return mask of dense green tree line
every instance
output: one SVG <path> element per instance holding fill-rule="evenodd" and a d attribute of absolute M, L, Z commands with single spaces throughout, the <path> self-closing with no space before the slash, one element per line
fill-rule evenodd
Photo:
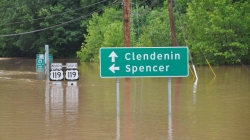
<path fill-rule="evenodd" d="M 187 12 L 183 17 L 185 17 L 186 31 L 188 39 L 188 43 L 192 52 L 196 59 L 201 59 L 203 55 L 210 60 L 214 64 L 233 64 L 237 63 L 241 61 L 245 63 L 250 64 L 250 5 L 249 1 L 243 0 L 210 0 L 208 1 L 192 0 L 192 2 L 188 3 Z"/>
<path fill-rule="evenodd" d="M 50 44 L 50 52 L 57 58 L 74 57 L 77 55 L 82 61 L 99 61 L 99 47 L 123 47 L 123 40 L 122 5 L 121 1 L 95 0 L 36 0 L 32 1 L 26 0 L 11 0 L 13 1 L 0 0 L 0 57 L 35 57 L 35 54 L 44 52 L 44 44 Z M 249 47 L 250 41 L 250 3 L 246 0 L 188 0 L 173 0 L 177 37 L 179 46 L 189 46 L 193 59 L 196 64 L 204 64 L 206 57 L 213 65 L 236 64 L 242 62 L 246 64 L 250 64 L 250 51 Z M 167 1 L 159 0 L 130 0 L 131 4 L 130 18 L 131 38 L 131 47 L 141 46 L 150 47 L 171 46 L 171 37 L 168 12 L 167 7 Z"/>
<path fill-rule="evenodd" d="M 131 6 L 131 11 L 130 38 L 131 46 L 135 47 L 138 46 L 171 46 L 171 36 L 169 27 L 168 12 L 164 6 L 156 6 L 157 3 L 152 3 L 149 5 L 137 5 Z M 110 9 L 105 9 L 104 13 L 100 15 L 94 14 L 92 18 L 89 22 L 87 30 L 88 34 L 85 34 L 84 36 L 86 40 L 82 45 L 81 51 L 77 52 L 77 56 L 81 58 L 82 61 L 99 61 L 99 47 L 123 47 L 123 35 L 122 10 L 119 8 L 108 8 Z M 155 4 L 153 9 L 152 4 Z"/>
<path fill-rule="evenodd" d="M 236 64 L 242 62 L 246 64 L 250 64 L 250 25 L 250 2 L 242 0 L 235 1 L 237 0 L 203 0 L 205 1 L 195 0 L 188 1 L 182 0 L 178 0 L 174 2 L 176 28 L 179 46 L 188 46 L 192 55 L 193 60 L 197 64 L 202 65 L 206 63 L 205 59 L 209 60 L 211 64 L 218 65 Z M 153 6 L 149 5 L 145 5 L 135 4 L 131 6 L 131 46 L 136 47 L 143 46 L 147 47 L 160 46 L 171 46 L 171 38 L 167 5 L 161 5 L 158 0 Z M 95 14 L 89 22 L 87 30 L 87 34 L 84 35 L 86 39 L 82 45 L 81 50 L 77 52 L 78 57 L 83 61 L 98 61 L 99 57 L 99 47 L 118 47 L 123 46 L 122 17 L 121 8 L 111 8 L 105 10 L 104 14 Z"/>
<path fill-rule="evenodd" d="M 107 0 L 98 1 L 96 0 L 89 1 L 83 0 L 31 0 L 14 0 L 8 1 L 4 0 L 0 0 L 0 56 L 5 57 L 35 57 L 35 54 L 44 52 L 44 48 L 45 44 L 50 44 L 50 53 L 52 53 L 54 57 L 60 58 L 67 57 L 76 57 L 76 51 L 80 49 L 81 44 L 83 41 L 83 35 L 86 29 L 86 24 L 80 21 L 86 21 L 91 18 L 91 13 L 99 9 L 108 4 Z"/>
<path fill-rule="evenodd" d="M 30 57 L 34 58 L 36 53 L 43 53 L 45 44 L 50 45 L 50 53 L 52 53 L 55 58 L 76 57 L 76 52 L 79 51 L 84 40 L 83 34 L 87 34 L 86 30 L 88 22 L 94 12 L 101 14 L 105 8 L 113 7 L 115 6 L 121 9 L 121 3 L 117 1 L 118 2 L 107 0 L 31 0 L 10 0 L 12 1 L 4 0 L 0 0 L 0 57 Z M 137 1 L 146 5 L 151 3 L 149 0 L 139 0 Z"/>

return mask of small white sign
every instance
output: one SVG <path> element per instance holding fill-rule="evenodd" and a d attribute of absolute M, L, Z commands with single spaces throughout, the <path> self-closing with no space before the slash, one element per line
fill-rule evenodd
<path fill-rule="evenodd" d="M 58 69 L 58 70 L 62 69 L 62 63 L 51 63 L 51 69 L 53 70 Z"/>
<path fill-rule="evenodd" d="M 66 69 L 77 69 L 78 66 L 77 63 L 66 63 Z"/>
<path fill-rule="evenodd" d="M 44 54 L 39 54 L 39 59 L 44 59 Z"/>
<path fill-rule="evenodd" d="M 70 80 L 74 81 L 75 80 L 79 80 L 79 72 L 76 68 L 75 70 L 67 70 L 65 71 L 66 75 L 65 73 L 65 78 L 66 80 Z"/>
<path fill-rule="evenodd" d="M 51 71 L 50 72 L 50 80 L 53 81 L 62 81 L 64 77 L 63 75 L 63 71 L 61 70 L 53 70 Z"/>

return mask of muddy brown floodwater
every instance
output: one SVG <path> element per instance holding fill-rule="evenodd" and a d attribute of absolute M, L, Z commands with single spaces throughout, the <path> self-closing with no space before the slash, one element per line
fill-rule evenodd
<path fill-rule="evenodd" d="M 7 140 L 83 140 L 177 140 L 184 139 L 211 140 L 215 139 L 238 140 L 250 140 L 250 73 L 242 66 L 227 66 L 213 67 L 216 75 L 216 79 L 208 66 L 200 67 L 196 67 L 197 72 L 199 79 L 196 86 L 194 85 L 195 79 L 191 72 L 188 77 L 182 78 L 172 78 L 171 86 L 172 102 L 172 113 L 168 115 L 168 78 L 142 78 L 120 79 L 120 100 L 119 113 L 117 113 L 116 94 L 116 79 L 102 79 L 99 75 L 99 63 L 79 63 L 80 78 L 77 86 L 70 86 L 64 81 L 62 86 L 53 85 L 46 78 L 44 74 L 36 73 L 35 66 L 35 59 L 0 59 L 0 140 Z M 54 60 L 54 61 L 63 63 L 76 61 L 70 59 Z M 249 70 L 250 66 L 246 66 Z"/>

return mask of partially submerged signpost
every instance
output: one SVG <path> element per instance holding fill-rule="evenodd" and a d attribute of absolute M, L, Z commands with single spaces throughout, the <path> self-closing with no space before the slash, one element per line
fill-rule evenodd
<path fill-rule="evenodd" d="M 62 67 L 62 63 L 53 63 L 51 64 L 50 79 L 52 81 L 63 81 L 64 78 L 63 73 Z"/>
<path fill-rule="evenodd" d="M 171 114 L 171 77 L 187 77 L 189 74 L 188 65 L 189 61 L 188 56 L 188 47 L 184 46 L 185 47 L 106 47 L 100 48 L 100 78 L 116 78 L 116 82 L 117 106 L 117 111 L 119 115 L 119 78 L 125 78 L 146 77 L 168 77 L 168 88 L 169 114 Z"/>
<path fill-rule="evenodd" d="M 79 70 L 77 69 L 78 67 L 77 63 L 66 63 L 65 79 L 67 80 L 67 84 L 70 85 L 77 85 L 77 82 L 75 81 L 79 80 Z"/>
<path fill-rule="evenodd" d="M 43 54 L 36 54 L 36 72 L 40 72 L 44 73 L 45 71 L 45 55 Z M 53 60 L 53 58 L 52 54 L 49 54 L 49 64 L 51 64 Z"/>
<path fill-rule="evenodd" d="M 49 45 L 45 45 L 45 73 L 47 76 L 48 78 L 49 72 Z"/>
<path fill-rule="evenodd" d="M 77 85 L 77 80 L 79 80 L 79 70 L 77 69 L 78 67 L 77 63 L 66 63 L 66 65 L 62 65 L 62 63 L 51 63 L 51 69 L 50 74 L 49 78 L 50 76 L 50 82 L 51 80 L 53 85 L 54 84 L 61 85 L 63 80 L 67 80 L 67 85 Z M 63 68 L 67 68 L 66 69 L 64 72 Z"/>
<path fill-rule="evenodd" d="M 49 80 L 52 81 L 52 84 L 62 85 L 62 82 L 64 79 L 67 80 L 67 84 L 70 85 L 77 85 L 77 80 L 79 80 L 79 75 L 78 64 L 76 63 L 66 63 L 66 65 L 62 65 L 62 63 L 52 63 L 53 59 L 52 55 L 50 54 L 49 53 L 49 45 L 45 45 L 45 54 L 37 54 L 36 57 L 36 72 L 41 72 L 46 74 L 47 75 L 47 79 L 51 79 Z M 66 70 L 63 70 L 63 68 L 66 68 Z"/>
<path fill-rule="evenodd" d="M 44 72 L 45 68 L 44 70 L 44 54 L 36 54 L 36 72 Z"/>

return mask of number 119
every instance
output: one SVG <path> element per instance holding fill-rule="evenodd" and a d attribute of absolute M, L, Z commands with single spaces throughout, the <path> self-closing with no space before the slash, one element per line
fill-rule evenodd
<path fill-rule="evenodd" d="M 69 70 L 68 75 L 68 77 L 71 78 L 76 77 L 76 72 L 70 72 Z"/>

